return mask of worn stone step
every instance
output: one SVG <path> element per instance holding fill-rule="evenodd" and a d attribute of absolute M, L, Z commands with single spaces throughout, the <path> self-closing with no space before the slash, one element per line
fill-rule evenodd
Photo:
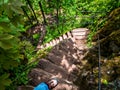
<path fill-rule="evenodd" d="M 77 35 L 79 36 L 75 36 L 74 38 L 80 40 L 86 40 L 87 38 L 87 36 L 85 35 Z"/>
<path fill-rule="evenodd" d="M 74 85 L 72 85 L 64 83 L 59 83 L 58 86 L 53 89 L 54 90 L 80 90 L 78 86 Z"/>
<path fill-rule="evenodd" d="M 65 54 L 66 57 L 67 53 L 65 51 L 57 49 L 55 50 L 56 49 L 50 51 L 50 53 L 52 53 L 56 56 L 58 56 L 62 58 Z"/>
<path fill-rule="evenodd" d="M 74 32 L 72 33 L 74 37 L 75 36 L 82 36 L 87 35 L 87 32 L 83 31 L 84 32 Z"/>
<path fill-rule="evenodd" d="M 84 51 L 84 50 L 88 49 L 87 44 L 87 40 L 76 40 L 76 42 L 77 48 Z"/>
<path fill-rule="evenodd" d="M 18 86 L 17 90 L 33 90 L 35 88 L 33 86 L 29 85 L 24 86 L 22 85 L 23 86 Z"/>
<path fill-rule="evenodd" d="M 46 57 L 46 59 L 55 64 L 65 69 L 66 71 L 67 69 L 67 72 L 76 74 L 76 72 L 77 74 L 79 70 L 78 69 L 76 65 L 74 64 L 78 63 L 76 59 L 70 56 L 71 57 L 65 56 L 62 57 L 54 55 L 53 53 L 49 53 Z"/>
<path fill-rule="evenodd" d="M 80 32 L 89 31 L 89 29 L 85 28 L 75 28 L 77 29 L 73 29 L 72 32 Z"/>
<path fill-rule="evenodd" d="M 53 75 L 53 74 L 47 72 L 42 70 L 43 69 L 35 68 L 31 70 L 29 74 L 29 79 L 30 79 L 29 83 L 33 86 L 35 86 L 42 82 L 46 82 L 51 78 L 57 78 L 59 82 L 58 86 L 53 90 L 62 90 L 60 89 L 64 90 L 65 87 L 65 90 L 74 90 L 72 89 L 77 90 L 78 90 L 78 87 L 71 82 L 64 79 L 62 79 Z"/>
<path fill-rule="evenodd" d="M 79 62 L 79 58 L 82 53 L 81 54 L 81 50 L 80 52 L 78 48 L 77 49 L 77 44 L 74 43 L 74 41 L 73 43 L 71 39 L 67 39 L 69 40 L 65 40 L 61 42 L 57 45 L 54 47 L 53 48 L 50 52 L 51 53 L 55 55 L 55 57 L 59 57 L 58 56 L 61 58 L 66 57 L 66 58 L 71 58 L 73 64 L 74 63 L 78 63 Z M 82 40 L 81 44 L 84 44 Z M 49 58 L 50 58 L 50 57 L 48 54 Z M 53 58 L 54 58 L 54 57 L 53 56 Z M 68 60 L 69 60 L 70 59 L 68 59 Z M 76 59 L 76 60 L 75 61 L 75 59 Z"/>
<path fill-rule="evenodd" d="M 73 40 L 68 39 L 66 40 L 65 40 L 61 42 L 52 49 L 51 52 L 53 51 L 53 53 L 56 51 L 62 50 L 64 52 L 69 53 L 70 52 L 75 53 L 77 49 L 75 46 L 75 43 L 71 41 Z"/>
<path fill-rule="evenodd" d="M 60 65 L 61 61 L 62 63 L 62 58 L 59 56 L 57 56 L 53 53 L 48 53 L 45 58 L 51 62 L 57 65 Z"/>
<path fill-rule="evenodd" d="M 79 87 L 75 85 L 63 83 L 59 83 L 54 89 L 51 90 L 79 90 Z M 33 90 L 34 88 L 34 87 L 29 85 L 28 87 L 28 85 L 26 86 L 21 85 L 23 86 L 18 86 L 17 90 Z"/>
<path fill-rule="evenodd" d="M 58 86 L 54 89 L 52 90 L 79 90 L 77 86 L 73 84 L 73 82 L 68 81 L 64 79 L 54 76 L 54 74 L 49 73 L 39 68 L 35 68 L 31 70 L 29 74 L 29 76 L 30 82 L 29 80 L 30 85 L 35 86 L 42 82 L 46 82 L 50 79 L 53 78 L 57 78 L 59 82 Z"/>
<path fill-rule="evenodd" d="M 28 76 L 29 80 L 29 84 L 33 86 L 35 86 L 39 84 L 41 82 L 45 82 L 50 79 L 48 78 L 52 78 L 54 75 L 43 70 L 39 68 L 34 68 L 29 72 Z"/>
<path fill-rule="evenodd" d="M 65 69 L 58 66 L 50 62 L 49 60 L 41 59 L 37 67 L 41 69 L 46 71 L 47 72 L 54 74 L 54 75 L 60 77 L 58 78 L 63 78 L 68 80 L 71 81 L 75 80 L 76 79 L 76 75 L 74 75 L 70 73 L 68 73 Z"/>
<path fill-rule="evenodd" d="M 53 63 L 58 64 L 56 65 L 61 65 L 59 64 L 63 62 L 61 61 L 65 59 L 69 62 L 68 63 L 74 64 L 79 62 L 78 58 L 75 58 L 74 55 L 71 54 L 65 55 L 64 52 L 62 56 L 55 56 L 57 55 L 53 53 L 49 53 L 45 58 L 49 60 Z M 78 54 L 81 53 L 80 51 Z M 77 54 L 77 53 L 76 52 L 76 54 Z"/>
<path fill-rule="evenodd" d="M 66 50 L 62 51 L 64 50 L 53 50 L 49 53 L 52 53 L 56 56 L 54 57 L 59 56 L 61 58 L 67 58 L 67 59 L 72 61 L 73 64 L 77 62 L 79 62 L 79 55 L 81 54 L 77 53 L 73 53 L 69 50 L 65 51 Z M 75 51 L 78 52 L 80 51 Z"/>

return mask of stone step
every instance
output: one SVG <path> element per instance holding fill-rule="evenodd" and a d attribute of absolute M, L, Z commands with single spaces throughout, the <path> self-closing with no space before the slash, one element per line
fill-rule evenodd
<path fill-rule="evenodd" d="M 89 31 L 89 29 L 85 28 L 75 28 L 77 29 L 73 29 L 72 32 L 82 32 Z"/>
<path fill-rule="evenodd" d="M 63 47 L 62 50 L 58 49 L 55 50 L 55 49 L 49 52 L 52 53 L 56 56 L 54 57 L 59 56 L 61 58 L 67 58 L 69 60 L 72 60 L 72 63 L 79 62 L 79 56 L 80 54 L 74 52 L 70 52 L 72 51 L 65 49 L 67 48 L 64 49 Z M 78 52 L 79 52 L 79 50 L 75 51 Z M 63 52 L 63 50 L 64 50 L 64 51 Z M 69 59 L 69 58 L 70 58 L 71 59 Z"/>
<path fill-rule="evenodd" d="M 83 35 L 79 36 L 75 36 L 74 38 L 78 40 L 86 40 L 87 38 L 87 36 L 86 35 Z"/>
<path fill-rule="evenodd" d="M 69 81 L 74 81 L 76 78 L 76 76 L 72 74 L 67 72 L 65 69 L 58 66 L 50 62 L 49 60 L 41 59 L 37 67 L 47 72 L 54 74 L 54 76 L 56 76 L 60 78 L 63 78 Z"/>
<path fill-rule="evenodd" d="M 39 68 L 34 68 L 29 72 L 28 76 L 29 80 L 29 84 L 33 86 L 35 86 L 39 84 L 41 82 L 45 82 L 54 76 L 54 75 L 43 70 Z"/>
<path fill-rule="evenodd" d="M 87 40 L 82 40 L 84 39 L 80 40 L 76 40 L 76 43 L 77 47 L 79 50 L 83 50 L 83 51 L 88 49 L 87 44 Z"/>
<path fill-rule="evenodd" d="M 22 85 L 23 86 L 18 86 L 17 90 L 33 90 L 35 88 L 33 86 L 29 85 L 24 86 Z"/>
<path fill-rule="evenodd" d="M 68 58 L 68 60 L 72 60 L 70 62 L 74 64 L 75 63 L 81 62 L 79 60 L 79 58 L 80 54 L 83 54 L 78 52 L 80 51 L 79 50 L 76 46 L 78 45 L 75 45 L 74 41 L 73 43 L 71 39 L 67 39 L 69 40 L 65 40 L 59 43 L 59 44 L 54 47 L 53 48 L 50 52 L 50 53 L 54 55 L 53 58 L 56 57 L 58 57 L 62 59 L 64 56 L 64 58 Z M 51 58 L 48 54 L 49 60 Z"/>
<path fill-rule="evenodd" d="M 76 85 L 72 85 L 64 83 L 60 83 L 52 90 L 79 90 L 79 89 Z M 35 87 L 28 85 L 30 86 L 20 86 L 16 89 L 19 90 L 33 90 L 34 88 Z"/>
<path fill-rule="evenodd" d="M 66 72 L 77 74 L 75 73 L 79 73 L 77 72 L 79 71 L 77 67 L 74 63 L 78 63 L 80 62 L 76 62 L 78 61 L 74 58 L 70 56 L 71 57 L 67 56 L 62 56 L 64 57 L 57 56 L 52 53 L 49 53 L 46 57 L 46 59 L 55 64 L 65 69 L 66 70 L 68 71 Z"/>
<path fill-rule="evenodd" d="M 67 53 L 69 52 L 73 52 L 71 53 L 76 52 L 77 48 L 76 49 L 75 45 L 74 41 L 73 43 L 71 39 L 67 39 L 65 40 L 60 42 L 59 45 L 56 46 L 51 50 L 56 51 L 61 50 Z"/>
<path fill-rule="evenodd" d="M 59 83 L 58 86 L 53 89 L 54 90 L 80 90 L 78 86 L 74 85 L 72 85 L 64 83 Z"/>
<path fill-rule="evenodd" d="M 50 79 L 53 78 L 57 78 L 59 82 L 59 83 L 55 89 L 52 90 L 79 90 L 77 86 L 73 84 L 73 82 L 68 81 L 64 79 L 54 76 L 54 74 L 49 73 L 39 68 L 35 68 L 31 70 L 29 76 L 30 81 L 28 82 L 33 86 L 35 86 L 42 82 L 46 82 Z M 22 90 L 21 88 L 20 90 Z"/>
<path fill-rule="evenodd" d="M 87 32 L 83 32 L 85 31 L 81 32 L 72 32 L 73 36 L 80 36 L 87 35 Z"/>
<path fill-rule="evenodd" d="M 86 32 L 72 32 L 73 37 L 78 36 L 83 36 L 89 34 Z"/>
<path fill-rule="evenodd" d="M 49 52 L 52 53 L 56 56 L 58 56 L 62 58 L 65 54 L 66 57 L 67 53 L 64 49 L 64 51 L 59 49 L 54 49 Z"/>

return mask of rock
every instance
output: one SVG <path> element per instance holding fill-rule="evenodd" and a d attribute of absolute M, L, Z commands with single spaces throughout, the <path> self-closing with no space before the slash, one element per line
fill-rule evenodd
<path fill-rule="evenodd" d="M 71 85 L 63 83 L 58 83 L 60 84 L 56 87 L 54 87 L 56 88 L 52 90 L 79 90 L 79 88 L 77 86 L 73 85 Z"/>
<path fill-rule="evenodd" d="M 66 72 L 73 73 L 75 72 L 73 71 L 78 71 L 78 69 L 74 63 L 80 63 L 78 62 L 77 61 L 75 58 L 74 59 L 72 55 L 70 56 L 69 57 L 64 55 L 63 57 L 57 56 L 56 57 L 53 53 L 49 53 L 46 58 L 46 59 L 55 64 L 62 67 L 66 70 L 68 71 Z"/>
<path fill-rule="evenodd" d="M 65 69 L 58 66 L 54 64 L 47 60 L 43 59 L 41 59 L 37 67 L 50 73 L 54 74 L 54 76 L 61 78 L 62 78 L 66 79 L 70 81 L 74 81 L 76 78 L 76 76 L 72 74 L 67 72 Z"/>
<path fill-rule="evenodd" d="M 41 82 L 45 82 L 54 76 L 54 75 L 43 70 L 39 68 L 35 68 L 31 70 L 28 75 L 29 80 L 29 84 L 33 86 L 35 86 L 39 84 Z"/>
<path fill-rule="evenodd" d="M 31 87 L 34 88 L 32 86 L 35 86 L 42 82 L 46 82 L 51 78 L 57 78 L 59 82 L 58 86 L 54 89 L 52 90 L 78 90 L 78 87 L 71 82 L 66 80 L 62 78 L 60 78 L 56 76 L 54 76 L 54 75 L 47 72 L 41 69 L 37 68 L 34 69 L 33 68 L 29 74 L 29 80 L 30 78 L 29 84 L 32 85 Z M 23 87 L 19 87 L 19 89 L 17 90 L 26 90 L 27 87 L 25 86 Z M 21 88 L 23 89 L 20 89 Z"/>
<path fill-rule="evenodd" d="M 35 88 L 32 86 L 26 85 L 28 86 L 20 86 L 16 89 L 19 90 L 33 90 Z"/>

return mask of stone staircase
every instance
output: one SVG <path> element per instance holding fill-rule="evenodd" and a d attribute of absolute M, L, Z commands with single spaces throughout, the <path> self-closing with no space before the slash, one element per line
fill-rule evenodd
<path fill-rule="evenodd" d="M 47 81 L 51 78 L 57 77 L 59 81 L 59 83 L 57 87 L 53 90 L 80 90 L 79 86 L 77 86 L 73 83 L 77 80 L 77 74 L 79 73 L 79 69 L 78 66 L 81 65 L 81 61 L 84 56 L 84 52 L 85 53 L 87 48 L 86 44 L 86 40 L 88 33 L 89 30 L 85 28 L 77 28 L 79 29 L 75 29 L 70 32 L 67 33 L 57 39 L 54 40 L 47 44 L 43 46 L 40 46 L 38 45 L 37 49 L 41 49 L 49 46 L 53 46 L 53 48 L 52 49 L 44 59 L 39 59 L 39 62 L 37 66 L 31 70 L 28 76 L 30 80 L 29 83 L 30 85 L 35 86 L 39 84 L 40 82 Z M 20 90 L 22 90 L 21 88 Z"/>
<path fill-rule="evenodd" d="M 70 39 L 68 38 L 72 39 L 72 41 L 76 42 L 77 39 L 79 44 L 79 40 L 84 40 L 83 41 L 86 39 L 89 32 L 90 31 L 86 28 L 76 28 L 78 29 L 73 29 L 73 30 L 68 32 L 64 34 L 58 38 L 55 39 L 50 42 L 43 45 L 39 45 L 38 43 L 37 48 L 38 49 L 47 48 L 48 47 L 57 45 L 58 43 L 66 39 Z M 81 42 L 82 41 L 80 41 L 80 42 Z"/>

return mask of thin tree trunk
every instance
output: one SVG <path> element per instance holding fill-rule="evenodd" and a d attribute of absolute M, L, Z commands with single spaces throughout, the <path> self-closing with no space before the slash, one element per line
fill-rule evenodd
<path fill-rule="evenodd" d="M 32 11 L 37 22 L 38 24 L 39 22 L 37 19 L 36 15 L 32 6 L 29 0 L 26 0 L 30 7 Z"/>
<path fill-rule="evenodd" d="M 39 0 L 39 6 L 41 10 L 44 21 L 44 24 L 47 24 L 44 12 L 42 6 L 41 2 Z"/>
<path fill-rule="evenodd" d="M 27 17 L 32 25 L 33 25 L 32 21 L 31 20 L 24 7 L 21 7 L 24 13 Z"/>
<path fill-rule="evenodd" d="M 57 29 L 59 25 L 59 0 L 57 0 L 57 5 L 56 10 L 57 12 L 56 17 Z M 60 29 L 58 29 L 58 33 L 61 34 L 59 30 Z"/>
<path fill-rule="evenodd" d="M 57 13 L 56 15 L 57 19 L 57 24 L 59 24 L 59 15 L 58 17 L 59 13 L 59 0 L 57 0 L 57 11 L 56 9 Z"/>

